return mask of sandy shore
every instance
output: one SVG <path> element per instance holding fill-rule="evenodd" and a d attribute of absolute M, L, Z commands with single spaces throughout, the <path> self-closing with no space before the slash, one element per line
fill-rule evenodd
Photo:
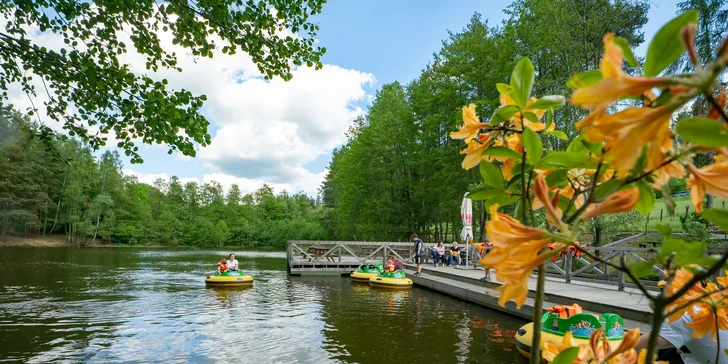
<path fill-rule="evenodd" d="M 30 247 L 75 247 L 76 244 L 68 242 L 65 236 L 61 235 L 51 235 L 53 236 L 35 237 L 30 238 L 22 237 L 8 236 L 6 242 L 0 242 L 0 247 L 4 246 L 9 247 L 25 246 Z M 93 243 L 89 240 L 85 246 L 90 247 L 105 247 L 116 246 L 116 244 L 102 243 L 100 240 L 96 239 Z"/>

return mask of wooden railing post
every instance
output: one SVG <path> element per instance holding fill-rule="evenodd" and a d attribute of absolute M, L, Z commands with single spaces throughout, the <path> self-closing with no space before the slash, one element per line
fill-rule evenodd
<path fill-rule="evenodd" d="M 625 281 L 625 277 L 624 272 L 620 269 L 619 274 L 618 291 L 624 291 Z M 624 251 L 620 251 L 620 262 L 624 262 L 625 260 L 625 253 Z"/>
<path fill-rule="evenodd" d="M 571 280 L 572 262 L 573 257 L 570 251 L 567 250 L 567 252 L 564 270 L 565 274 L 565 282 L 570 284 Z"/>

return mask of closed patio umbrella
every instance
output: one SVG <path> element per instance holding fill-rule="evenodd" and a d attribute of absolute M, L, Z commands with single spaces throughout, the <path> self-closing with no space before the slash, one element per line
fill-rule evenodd
<path fill-rule="evenodd" d="M 461 232 L 461 237 L 466 243 L 466 260 L 469 260 L 469 240 L 473 237 L 472 218 L 472 201 L 467 197 L 468 193 L 465 193 L 461 206 L 461 217 L 463 225 L 463 228 Z M 466 261 L 464 266 L 468 266 L 468 261 Z"/>

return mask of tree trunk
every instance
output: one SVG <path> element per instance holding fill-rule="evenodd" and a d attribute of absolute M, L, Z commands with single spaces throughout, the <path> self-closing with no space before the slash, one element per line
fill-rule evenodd
<path fill-rule="evenodd" d="M 595 233 L 594 242 L 594 246 L 597 247 L 602 245 L 602 232 L 603 228 L 597 224 L 594 229 Z"/>
<path fill-rule="evenodd" d="M 6 200 L 3 205 L 3 209 L 2 230 L 2 235 L 0 241 L 5 242 L 6 242 L 6 235 L 8 222 L 7 211 L 8 204 Z"/>
<path fill-rule="evenodd" d="M 58 219 L 59 212 L 60 208 L 61 198 L 62 200 L 62 195 L 65 189 L 66 180 L 67 178 L 68 165 L 67 163 L 64 173 L 64 177 L 62 185 L 62 188 L 59 194 L 59 195 L 55 217 L 53 226 L 50 231 L 52 234 L 56 226 Z"/>
<path fill-rule="evenodd" d="M 480 229 L 479 240 L 477 241 L 484 241 L 485 239 L 485 222 L 486 218 L 485 213 L 486 215 L 484 204 L 484 200 L 481 200 L 481 207 L 480 224 L 479 231 Z"/>

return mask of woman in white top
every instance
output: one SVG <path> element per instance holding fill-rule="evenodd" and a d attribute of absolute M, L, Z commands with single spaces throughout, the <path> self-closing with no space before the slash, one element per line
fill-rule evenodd
<path fill-rule="evenodd" d="M 235 256 L 232 252 L 229 256 L 228 264 L 228 268 L 230 271 L 234 271 L 238 270 L 238 262 L 235 258 Z"/>

